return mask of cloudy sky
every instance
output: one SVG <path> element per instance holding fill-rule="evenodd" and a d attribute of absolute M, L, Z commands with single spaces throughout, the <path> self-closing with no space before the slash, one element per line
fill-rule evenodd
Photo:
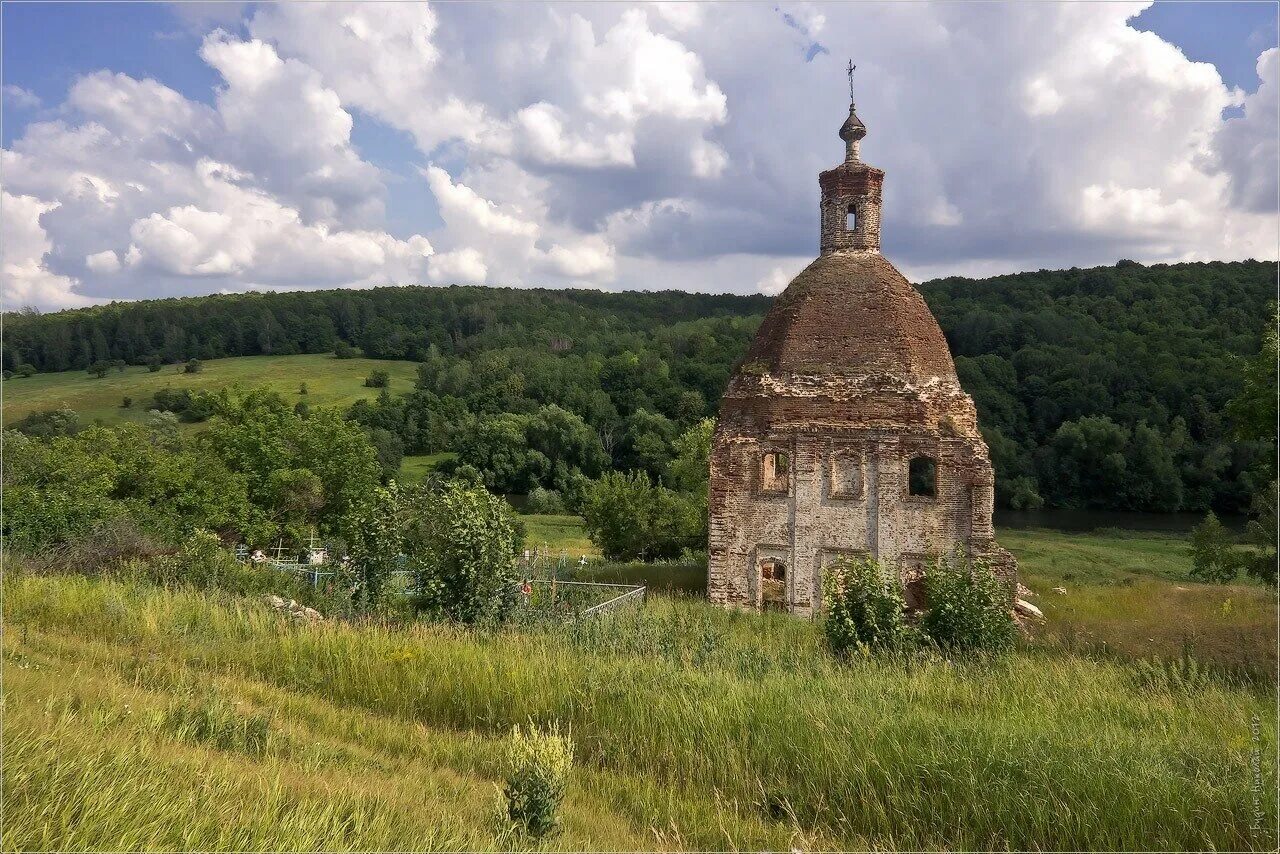
<path fill-rule="evenodd" d="M 1277 101 L 1280 96 L 1275 4 L 1021 3 L 759 3 L 367 4 L 4 5 L 3 9 L 2 296 L 6 310 L 29 304 L 46 310 L 123 299 L 239 291 L 416 283 L 776 292 L 817 252 L 817 173 L 842 159 L 837 130 L 848 107 L 844 63 L 854 57 L 859 114 L 869 127 L 863 158 L 886 170 L 884 251 L 911 278 L 1142 261 L 1277 257 Z"/>

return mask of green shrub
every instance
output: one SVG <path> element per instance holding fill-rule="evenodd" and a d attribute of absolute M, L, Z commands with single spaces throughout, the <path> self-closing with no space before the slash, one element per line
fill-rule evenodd
<path fill-rule="evenodd" d="M 535 487 L 527 496 L 525 511 L 530 514 L 553 515 L 561 515 L 566 513 L 565 505 L 558 492 L 540 487 Z"/>
<path fill-rule="evenodd" d="M 189 389 L 175 389 L 167 385 L 153 393 L 148 409 L 175 413 L 184 423 L 198 423 L 206 421 L 218 411 L 219 399 L 217 395 L 209 392 Z"/>
<path fill-rule="evenodd" d="M 616 561 L 647 560 L 678 557 L 685 548 L 699 548 L 705 544 L 705 498 L 694 493 L 681 493 L 653 483 L 647 474 L 639 471 L 627 473 L 608 472 L 588 490 L 580 508 L 588 534 L 607 559 Z"/>
<path fill-rule="evenodd" d="M 216 534 L 205 530 L 197 530 L 187 537 L 176 552 L 150 561 L 147 571 L 152 581 L 164 585 L 181 585 L 204 589 L 220 589 L 234 594 L 249 595 L 265 593 L 289 580 L 273 576 L 270 572 L 238 562 L 232 554 L 225 550 Z"/>
<path fill-rule="evenodd" d="M 544 730 L 530 724 L 526 730 L 518 726 L 513 728 L 507 748 L 508 772 L 504 792 L 509 820 L 518 828 L 537 838 L 547 835 L 560 825 L 556 814 L 565 796 L 573 761 L 573 744 L 569 733 L 561 733 L 558 723 L 553 723 Z"/>
<path fill-rule="evenodd" d="M 72 436 L 81 430 L 78 414 L 64 404 L 58 408 L 32 412 L 12 425 L 12 429 L 27 435 L 40 438 L 46 438 L 58 436 Z"/>
<path fill-rule="evenodd" d="M 385 370 L 374 370 L 365 378 L 364 385 L 371 388 L 388 388 L 390 381 L 389 372 Z"/>
<path fill-rule="evenodd" d="M 1040 510 L 1044 505 L 1044 499 L 1038 494 L 1036 481 L 1032 478 L 1024 476 L 1023 477 L 1013 478 L 1008 487 L 1008 503 L 1011 509 L 1029 511 Z"/>
<path fill-rule="evenodd" d="M 345 585 L 353 589 L 356 600 L 364 607 L 371 607 L 377 603 L 392 572 L 398 568 L 403 544 L 403 531 L 400 492 L 394 482 L 385 487 L 375 487 L 343 520 L 342 527 L 350 558 L 348 569 L 352 576 Z"/>
<path fill-rule="evenodd" d="M 356 348 L 344 341 L 338 340 L 335 345 L 334 352 L 335 358 L 340 359 L 349 359 L 354 358 L 357 354 Z"/>
<path fill-rule="evenodd" d="M 203 369 L 203 364 L 199 359 L 192 358 L 186 362 L 183 368 L 183 372 L 189 374 L 193 374 L 201 372 Z"/>
<path fill-rule="evenodd" d="M 519 579 L 515 559 L 523 541 L 509 504 L 481 488 L 448 479 L 411 491 L 401 493 L 399 514 L 403 525 L 403 550 L 424 610 L 435 616 L 464 623 L 502 621 L 513 611 L 519 596 Z"/>
<path fill-rule="evenodd" d="M 905 603 L 895 574 L 870 558 L 838 560 L 825 569 L 823 578 L 824 600 L 821 626 L 826 642 L 833 653 L 842 657 L 874 650 L 901 648 L 909 643 L 912 635 L 905 621 Z"/>
<path fill-rule="evenodd" d="M 1011 616 L 1009 591 L 985 563 L 958 554 L 936 560 L 925 574 L 924 581 L 927 609 L 921 617 L 920 626 L 925 635 L 943 650 L 951 652 L 980 652 L 999 653 L 1011 649 L 1016 639 L 1016 626 Z"/>
<path fill-rule="evenodd" d="M 1249 549 L 1242 561 L 1246 575 L 1256 578 L 1274 587 L 1277 583 L 1277 485 L 1274 480 L 1255 495 L 1253 506 L 1253 517 L 1248 524 L 1242 541 Z"/>
<path fill-rule="evenodd" d="M 1192 558 L 1191 577 L 1204 582 L 1225 584 L 1236 578 L 1241 562 L 1235 547 L 1234 539 L 1211 510 L 1203 522 L 1192 530 L 1189 540 L 1189 552 Z"/>

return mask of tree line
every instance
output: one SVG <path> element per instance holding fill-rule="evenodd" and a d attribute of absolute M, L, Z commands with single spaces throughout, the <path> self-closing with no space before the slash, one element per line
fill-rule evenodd
<path fill-rule="evenodd" d="M 227 295 L 118 304 L 46 315 L 25 312 L 5 316 L 4 367 L 7 377 L 110 363 L 149 364 L 244 355 L 329 352 L 421 362 L 414 389 L 382 389 L 375 400 L 359 403 L 345 415 L 375 437 L 379 456 L 452 451 L 454 467 L 499 493 L 553 492 L 575 506 L 584 500 L 586 485 L 611 470 L 640 472 L 655 483 L 669 483 L 681 453 L 679 439 L 716 411 L 719 396 L 769 305 L 768 298 L 702 294 L 405 287 L 352 291 Z M 1275 435 L 1241 434 L 1226 413 L 1246 385 L 1245 363 L 1258 354 L 1273 311 L 1276 264 L 1252 262 L 1151 265 L 1121 262 L 1113 267 L 1033 272 L 975 280 L 948 277 L 919 286 L 952 347 L 961 381 L 975 400 L 997 472 L 997 500 L 1001 506 L 1241 513 L 1273 475 Z"/>

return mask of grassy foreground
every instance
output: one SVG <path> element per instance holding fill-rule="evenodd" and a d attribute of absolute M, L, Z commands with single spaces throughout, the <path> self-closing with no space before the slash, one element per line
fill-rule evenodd
<path fill-rule="evenodd" d="M 108 424 L 146 420 L 148 402 L 156 391 L 165 388 L 215 391 L 224 387 L 264 388 L 281 393 L 289 400 L 305 400 L 311 407 L 349 406 L 359 399 L 374 399 L 380 390 L 365 387 L 362 382 L 374 370 L 386 370 L 390 376 L 390 393 L 398 394 L 411 390 L 416 379 L 417 362 L 361 359 L 338 360 L 331 354 L 310 354 L 306 355 L 238 357 L 205 361 L 199 374 L 183 374 L 181 365 L 167 365 L 154 374 L 143 366 L 130 366 L 98 378 L 83 371 L 38 374 L 27 378 L 14 378 L 4 383 L 3 420 L 7 425 L 35 411 L 67 406 L 76 411 L 85 425 L 99 419 Z M 134 398 L 131 408 L 121 406 L 124 395 Z M 301 383 L 306 383 L 309 393 L 304 396 L 297 393 Z"/>
<path fill-rule="evenodd" d="M 1268 693 L 1232 687 L 1209 679 L 1187 689 L 1115 664 L 1028 650 L 997 664 L 954 665 L 944 661 L 831 663 L 808 621 L 718 611 L 697 600 L 653 596 L 646 608 L 572 626 L 490 633 L 430 625 L 291 625 L 253 601 L 76 577 L 10 576 L 4 580 L 5 850 L 170 849 L 388 850 L 527 847 L 527 841 L 503 835 L 495 817 L 501 740 L 514 723 L 557 719 L 571 726 L 578 758 L 561 834 L 544 845 L 558 849 L 894 848 L 1267 849 L 1275 844 L 1275 705 Z"/>

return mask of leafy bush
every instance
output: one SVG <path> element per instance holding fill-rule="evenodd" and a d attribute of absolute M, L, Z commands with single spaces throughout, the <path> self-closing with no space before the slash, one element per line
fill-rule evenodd
<path fill-rule="evenodd" d="M 530 724 L 525 730 L 518 726 L 513 728 L 507 747 L 508 772 L 504 792 L 507 804 L 507 816 L 515 826 L 536 838 L 544 837 L 560 825 L 556 814 L 565 796 L 573 763 L 573 745 L 569 732 L 562 734 L 558 723 L 553 723 L 544 730 Z"/>
<path fill-rule="evenodd" d="M 242 530 L 252 515 L 242 479 L 200 444 L 199 437 L 185 438 L 152 432 L 138 425 L 122 425 L 116 428 L 92 427 L 73 436 L 35 439 L 14 433 L 5 434 L 3 464 L 4 536 L 9 547 L 27 554 L 74 541 L 125 515 L 141 529 L 162 542 L 176 542 L 198 527 L 225 532 Z"/>
<path fill-rule="evenodd" d="M 1035 479 L 1026 476 L 1011 479 L 1008 489 L 1009 493 L 1008 502 L 1011 509 L 1031 511 L 1041 509 L 1044 505 L 1044 500 L 1038 493 Z"/>
<path fill-rule="evenodd" d="M 1234 580 L 1238 573 L 1241 562 L 1233 538 L 1211 510 L 1203 522 L 1192 530 L 1189 540 L 1189 550 L 1192 560 L 1191 577 L 1207 582 L 1224 584 Z"/>
<path fill-rule="evenodd" d="M 135 424 L 77 430 L 75 414 L 69 410 L 47 413 L 21 424 L 37 435 L 4 434 L 3 475 L 3 534 L 7 547 L 29 554 L 88 534 L 98 522 L 128 515 L 159 542 L 176 543 L 199 527 L 219 533 L 225 539 L 257 544 L 306 541 L 314 529 L 322 535 L 334 534 L 347 512 L 378 484 L 380 471 L 374 449 L 361 427 L 325 410 L 300 419 L 280 395 L 258 391 L 239 396 L 224 390 L 216 395 L 197 394 L 199 401 L 215 404 L 219 415 L 205 432 L 180 435 L 171 413 L 152 412 L 146 427 Z M 186 401 L 181 391 L 171 395 Z M 167 389 L 156 393 L 166 399 Z"/>
<path fill-rule="evenodd" d="M 193 374 L 201 372 L 203 369 L 203 363 L 198 359 L 192 358 L 186 362 L 183 368 L 183 372 L 189 374 Z"/>
<path fill-rule="evenodd" d="M 239 562 L 223 547 L 217 535 L 205 530 L 197 530 L 187 537 L 177 552 L 153 560 L 146 566 L 146 573 L 152 581 L 160 584 L 188 586 L 203 589 L 217 589 L 240 595 L 250 595 L 264 593 L 273 589 L 281 579 L 268 572 Z"/>
<path fill-rule="evenodd" d="M 354 508 L 343 521 L 342 527 L 350 558 L 349 569 L 353 576 L 350 581 L 357 603 L 370 607 L 378 602 L 384 587 L 392 572 L 398 567 L 403 541 L 401 510 L 401 495 L 393 482 L 387 487 L 375 487 L 366 499 Z"/>
<path fill-rule="evenodd" d="M 616 561 L 647 560 L 678 557 L 685 548 L 701 548 L 705 543 L 705 498 L 695 493 L 680 493 L 652 483 L 645 472 L 608 472 L 589 489 L 582 503 L 581 510 L 588 534 L 607 559 Z"/>
<path fill-rule="evenodd" d="M 1016 626 L 1011 616 L 1008 590 L 985 563 L 958 554 L 936 560 L 925 574 L 924 581 L 927 609 L 920 619 L 920 627 L 927 637 L 944 650 L 954 652 L 1003 652 L 1012 648 L 1016 637 Z"/>
<path fill-rule="evenodd" d="M 366 431 L 369 440 L 374 448 L 384 481 L 389 481 L 397 476 L 403 460 L 404 452 L 404 444 L 400 437 L 392 431 L 380 428 L 371 428 Z"/>
<path fill-rule="evenodd" d="M 344 341 L 339 340 L 335 345 L 334 350 L 334 356 L 338 359 L 349 359 L 354 358 L 357 354 L 356 348 Z"/>
<path fill-rule="evenodd" d="M 12 429 L 29 436 L 45 438 L 59 436 L 71 436 L 80 431 L 79 415 L 74 411 L 64 405 L 56 409 L 44 410 L 33 412 L 12 425 Z"/>
<path fill-rule="evenodd" d="M 525 509 L 528 514 L 559 515 L 566 513 L 566 507 L 559 493 L 539 486 L 530 491 L 527 497 Z"/>
<path fill-rule="evenodd" d="M 1252 513 L 1257 517 L 1248 522 L 1243 541 L 1253 548 L 1242 561 L 1246 574 L 1274 587 L 1277 583 L 1277 484 L 1274 480 L 1255 496 Z"/>
<path fill-rule="evenodd" d="M 315 528 L 322 536 L 337 530 L 350 509 L 360 503 L 379 482 L 379 469 L 374 450 L 360 426 L 343 419 L 336 413 L 321 409 L 302 419 L 293 410 L 293 406 L 277 393 L 258 390 L 220 406 L 219 418 L 213 419 L 210 429 L 195 438 L 242 477 L 254 512 L 253 524 L 236 526 L 242 541 L 267 544 L 281 537 L 298 544 L 306 540 Z"/>
<path fill-rule="evenodd" d="M 148 409 L 175 413 L 183 423 L 199 423 L 207 420 L 218 411 L 219 399 L 214 393 L 188 389 L 176 389 L 166 386 L 154 392 Z"/>
<path fill-rule="evenodd" d="M 433 615 L 465 623 L 505 620 L 517 603 L 519 578 L 515 560 L 523 541 L 507 502 L 481 488 L 446 479 L 402 495 L 403 546 L 408 568 L 413 574 L 422 608 Z"/>
<path fill-rule="evenodd" d="M 895 572 L 887 569 L 871 558 L 838 560 L 825 569 L 823 580 L 824 598 L 822 628 L 827 645 L 836 655 L 841 657 L 873 650 L 901 648 L 913 638 L 905 619 L 905 605 Z"/>
<path fill-rule="evenodd" d="M 458 433 L 451 447 L 457 454 L 457 461 L 440 466 L 443 472 L 469 465 L 482 473 L 487 489 L 501 493 L 525 493 L 538 486 L 565 492 L 572 491 L 583 476 L 596 477 L 608 467 L 609 459 L 596 432 L 580 417 L 552 404 L 527 414 L 506 413 L 477 420 L 470 428 Z"/>
<path fill-rule="evenodd" d="M 79 437 L 59 436 L 43 440 L 9 430 L 4 436 L 2 467 L 4 543 L 10 549 L 30 554 L 52 546 L 73 541 L 89 532 L 97 523 L 117 518 L 126 512 L 125 505 L 114 500 L 112 494 L 118 475 L 118 468 L 113 461 L 90 449 Z"/>
<path fill-rule="evenodd" d="M 390 379 L 388 371 L 379 369 L 371 372 L 364 381 L 364 386 L 372 388 L 385 388 L 389 387 Z"/>

